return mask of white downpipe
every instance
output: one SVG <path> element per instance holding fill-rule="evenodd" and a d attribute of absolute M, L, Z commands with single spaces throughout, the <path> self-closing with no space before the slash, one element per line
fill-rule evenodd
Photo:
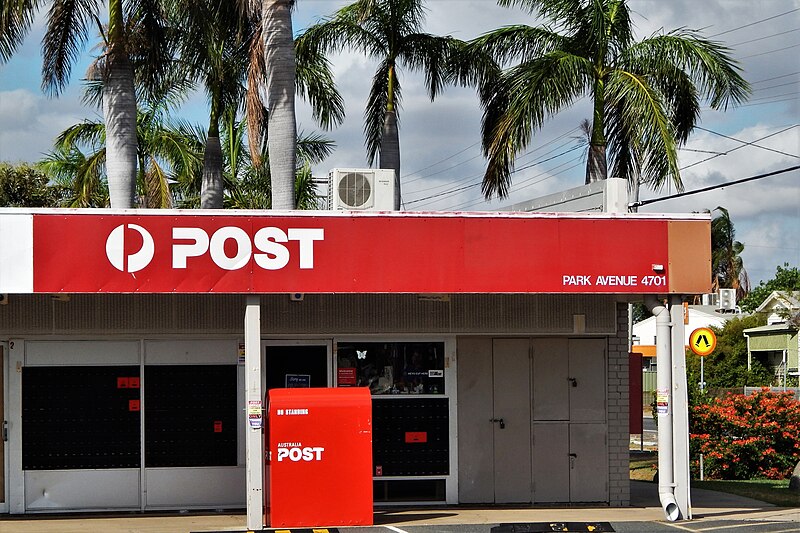
<path fill-rule="evenodd" d="M 658 491 L 661 504 L 667 520 L 672 521 L 678 520 L 681 514 L 674 493 L 673 434 L 672 405 L 672 362 L 671 339 L 671 316 L 668 308 L 654 297 L 648 296 L 644 302 L 656 318 L 657 402 L 656 406 L 658 419 Z"/>

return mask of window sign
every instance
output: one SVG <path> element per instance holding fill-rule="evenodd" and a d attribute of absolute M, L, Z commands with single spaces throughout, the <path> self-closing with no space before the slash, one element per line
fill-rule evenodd
<path fill-rule="evenodd" d="M 337 344 L 339 385 L 352 385 L 369 387 L 372 395 L 407 394 L 444 394 L 444 342 L 345 342 Z"/>
<path fill-rule="evenodd" d="M 285 374 L 285 388 L 310 388 L 311 384 L 311 376 L 308 374 Z"/>

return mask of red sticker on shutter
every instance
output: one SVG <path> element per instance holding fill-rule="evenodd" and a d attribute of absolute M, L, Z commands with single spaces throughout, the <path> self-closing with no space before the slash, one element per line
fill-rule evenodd
<path fill-rule="evenodd" d="M 137 375 L 136 377 L 129 377 L 128 380 L 128 388 L 135 389 L 139 389 L 140 387 L 140 379 Z"/>
<path fill-rule="evenodd" d="M 214 433 L 221 433 L 222 431 L 222 421 L 218 420 L 217 420 L 213 422 Z"/>
<path fill-rule="evenodd" d="M 140 411 L 140 400 L 136 399 L 131 399 L 130 401 L 129 399 L 129 403 L 128 410 L 132 412 L 136 412 Z"/>
<path fill-rule="evenodd" d="M 129 378 L 125 377 L 117 377 L 117 388 L 120 389 L 124 389 L 129 388 Z"/>
<path fill-rule="evenodd" d="M 427 443 L 427 432 L 405 432 L 405 443 Z"/>

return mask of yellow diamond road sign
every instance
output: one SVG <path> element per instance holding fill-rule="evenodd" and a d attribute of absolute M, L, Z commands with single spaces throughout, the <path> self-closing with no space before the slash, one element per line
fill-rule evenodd
<path fill-rule="evenodd" d="M 713 352 L 716 346 L 717 342 L 716 336 L 711 329 L 703 327 L 693 330 L 689 339 L 690 349 L 696 354 L 702 357 L 706 356 Z"/>

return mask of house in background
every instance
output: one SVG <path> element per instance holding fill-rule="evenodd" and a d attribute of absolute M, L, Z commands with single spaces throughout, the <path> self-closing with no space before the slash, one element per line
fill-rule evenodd
<path fill-rule="evenodd" d="M 689 336 L 694 329 L 711 326 L 721 328 L 731 318 L 742 316 L 735 307 L 727 309 L 719 305 L 689 305 L 686 309 L 688 316 L 688 321 L 685 326 L 685 345 L 689 346 Z M 652 316 L 633 325 L 632 330 L 632 352 L 642 354 L 642 362 L 643 370 L 655 372 L 657 365 L 655 354 L 656 318 Z"/>
<path fill-rule="evenodd" d="M 800 291 L 775 291 L 756 309 L 756 313 L 764 313 L 767 317 L 767 325 L 754 328 L 745 329 L 744 334 L 747 339 L 748 351 L 748 369 L 754 359 L 775 371 L 776 383 L 785 384 L 787 377 L 800 375 L 798 368 L 798 355 L 800 339 L 798 335 L 798 318 L 800 314 Z"/>

